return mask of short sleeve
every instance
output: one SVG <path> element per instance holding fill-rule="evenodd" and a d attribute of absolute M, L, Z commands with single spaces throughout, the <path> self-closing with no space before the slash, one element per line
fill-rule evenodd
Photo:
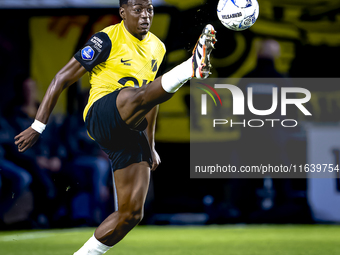
<path fill-rule="evenodd" d="M 82 49 L 79 50 L 74 56 L 75 59 L 80 62 L 80 63 L 86 70 L 90 72 L 97 65 L 107 60 L 109 56 L 111 51 L 112 45 L 111 41 L 108 35 L 104 32 L 99 32 L 95 34 L 87 41 L 87 42 Z"/>

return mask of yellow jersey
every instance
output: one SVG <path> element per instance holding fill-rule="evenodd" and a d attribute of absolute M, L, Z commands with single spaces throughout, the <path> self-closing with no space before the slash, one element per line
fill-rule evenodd
<path fill-rule="evenodd" d="M 82 49 L 79 50 L 74 56 L 84 67 L 89 73 L 89 79 L 91 86 L 89 98 L 88 102 L 84 110 L 83 117 L 85 119 L 88 111 L 94 102 L 106 95 L 116 90 L 126 86 L 137 87 L 147 84 L 154 80 L 158 70 L 166 51 L 164 44 L 152 33 L 149 31 L 143 40 L 139 40 L 128 32 L 123 21 L 121 23 L 108 27 L 97 33 L 92 36 Z"/>

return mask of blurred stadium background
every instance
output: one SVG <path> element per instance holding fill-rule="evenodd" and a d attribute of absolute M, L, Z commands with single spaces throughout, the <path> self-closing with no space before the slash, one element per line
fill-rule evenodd
<path fill-rule="evenodd" d="M 120 22 L 118 11 L 118 0 L 0 0 L 0 84 L 1 88 L 0 101 L 2 124 L 0 131 L 1 142 L 0 201 L 1 212 L 0 229 L 15 229 L 96 226 L 113 208 L 112 182 L 105 158 L 86 137 L 79 120 L 89 86 L 86 76 L 61 95 L 50 124 L 50 131 L 41 137 L 41 145 L 27 154 L 17 155 L 13 146 L 13 134 L 34 118 L 34 111 L 26 111 L 24 117 L 14 109 L 19 106 L 26 109 L 32 100 L 34 105 L 40 101 L 54 76 L 86 41 L 94 33 L 109 25 Z M 329 179 L 298 178 L 294 179 L 195 179 L 189 179 L 190 136 L 189 119 L 189 86 L 184 86 L 171 100 L 160 107 L 156 134 L 157 148 L 162 160 L 161 167 L 153 175 L 142 224 L 162 225 L 261 223 L 340 223 L 340 184 L 338 171 Z M 257 66 L 257 51 L 263 41 L 274 40 L 281 50 L 272 63 L 279 74 L 293 78 L 338 78 L 340 53 L 340 2 L 331 0 L 259 0 L 261 14 L 254 27 L 242 32 L 233 32 L 223 27 L 217 19 L 216 10 L 218 0 L 153 0 L 155 11 L 152 31 L 166 44 L 167 52 L 161 71 L 165 72 L 189 57 L 203 26 L 207 23 L 213 24 L 217 31 L 218 42 L 212 56 L 213 77 L 243 77 Z M 340 90 L 336 88 L 327 89 L 321 85 L 307 88 L 312 92 L 312 99 L 306 107 L 313 110 L 313 115 L 307 118 L 299 117 L 304 126 L 292 134 L 278 153 L 286 155 L 290 163 L 303 164 L 310 162 L 311 157 L 319 163 L 339 164 L 340 138 L 339 118 L 340 114 Z M 236 165 L 242 160 L 242 151 L 239 150 L 242 136 L 240 129 L 233 129 L 225 132 L 222 141 L 231 145 L 225 155 Z M 14 178 L 8 171 L 19 168 Z M 45 177 L 38 180 L 33 176 L 41 174 Z M 321 132 L 309 132 L 310 128 Z M 18 123 L 19 118 L 27 120 Z M 91 160 L 84 164 L 85 158 Z"/>

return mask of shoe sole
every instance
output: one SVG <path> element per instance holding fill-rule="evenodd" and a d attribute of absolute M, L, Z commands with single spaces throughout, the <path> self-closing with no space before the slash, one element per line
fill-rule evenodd
<path fill-rule="evenodd" d="M 210 55 L 213 49 L 214 49 L 214 45 L 217 41 L 215 36 L 216 32 L 212 26 L 210 24 L 211 28 L 209 29 L 208 25 L 203 29 L 203 33 L 201 35 L 199 40 L 197 42 L 193 51 L 195 57 L 195 53 L 197 46 L 201 47 L 203 51 L 203 55 L 199 58 L 201 58 L 201 62 L 199 66 L 198 65 L 195 58 L 194 57 L 193 65 L 193 77 L 204 79 L 208 77 L 211 73 L 210 71 L 211 67 L 210 60 Z M 195 71 L 197 67 L 198 68 L 200 77 L 196 77 Z M 205 36 L 203 45 L 200 43 L 200 39 L 203 37 L 201 36 Z M 196 53 L 199 54 L 199 52 Z"/>

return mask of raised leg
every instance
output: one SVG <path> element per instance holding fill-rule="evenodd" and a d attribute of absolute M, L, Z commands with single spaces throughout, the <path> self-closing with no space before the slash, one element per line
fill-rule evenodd
<path fill-rule="evenodd" d="M 139 88 L 126 88 L 120 92 L 117 98 L 117 107 L 122 119 L 131 127 L 133 128 L 137 126 L 145 116 L 153 107 L 170 99 L 175 92 L 189 79 L 193 77 L 200 79 L 204 79 L 208 77 L 210 73 L 211 64 L 210 63 L 210 55 L 214 47 L 216 40 L 215 36 L 216 32 L 212 26 L 208 24 L 205 27 L 197 42 L 191 58 L 174 68 L 154 81 Z"/>
<path fill-rule="evenodd" d="M 162 76 L 151 83 L 139 88 L 128 88 L 124 89 L 118 94 L 117 101 L 117 107 L 123 121 L 130 126 L 133 127 L 137 126 L 145 116 L 153 107 L 170 99 L 173 95 L 173 93 L 169 93 L 165 91 L 161 85 Z"/>

